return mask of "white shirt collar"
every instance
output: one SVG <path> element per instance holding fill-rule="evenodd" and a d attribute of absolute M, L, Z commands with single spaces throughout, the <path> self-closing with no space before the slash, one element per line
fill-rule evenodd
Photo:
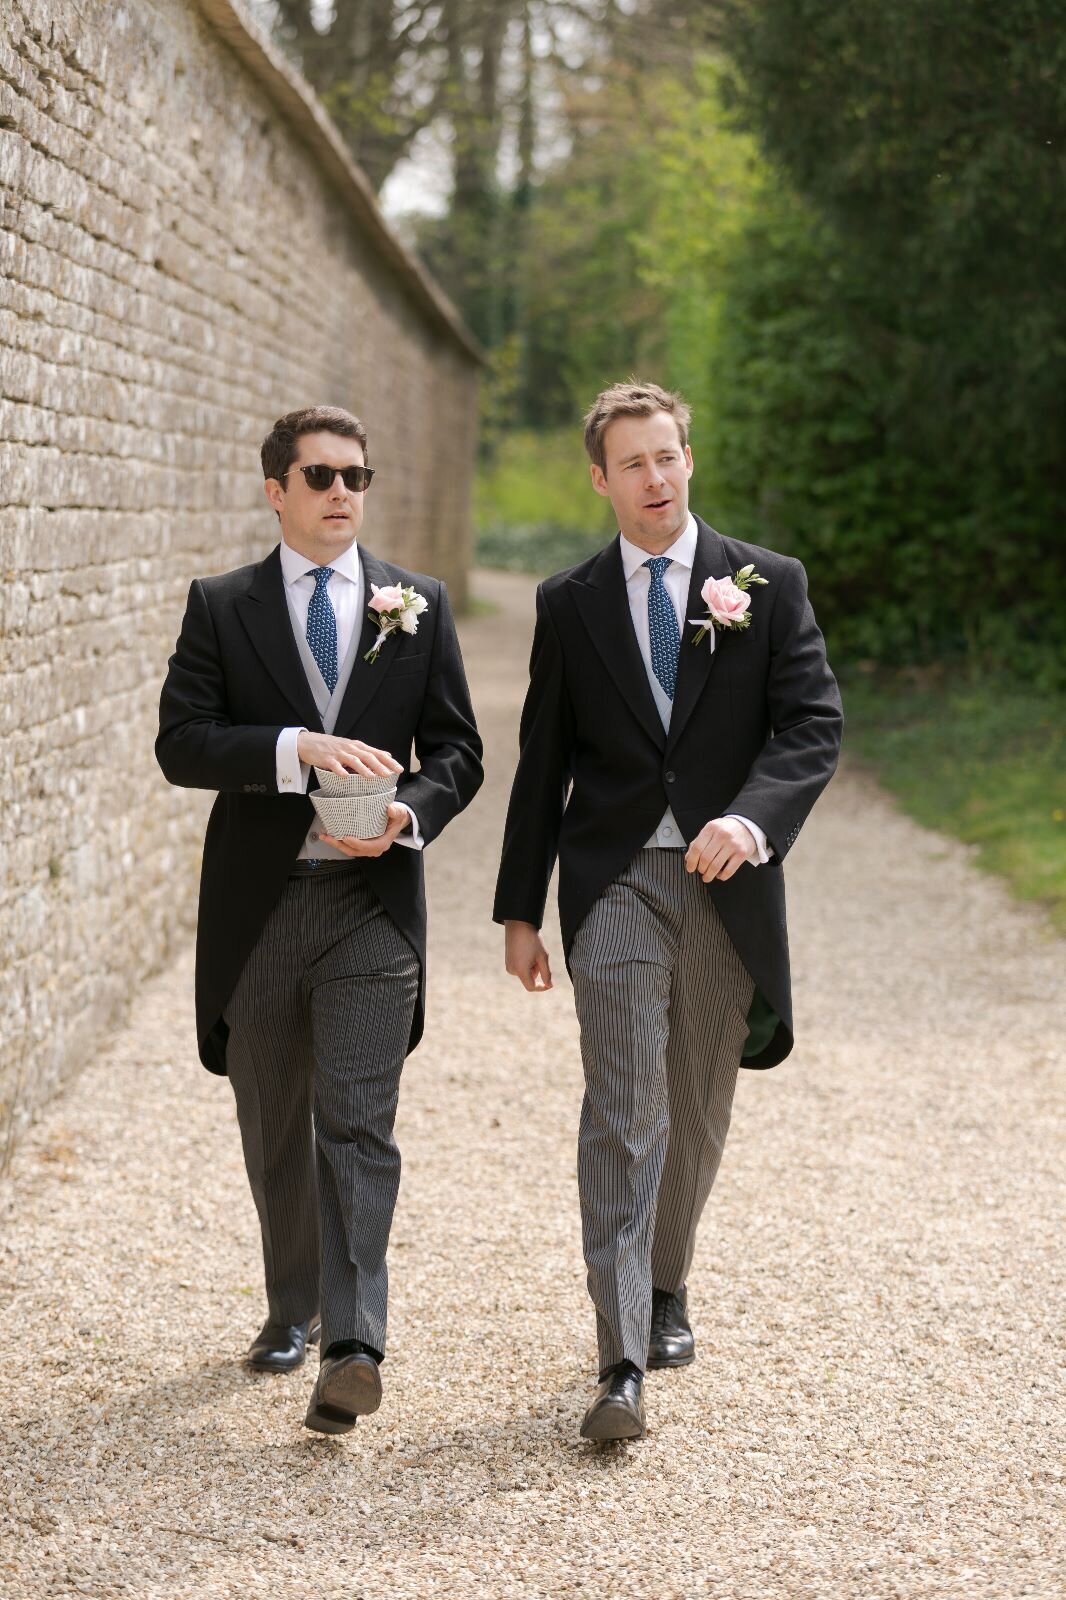
<path fill-rule="evenodd" d="M 280 546 L 280 555 L 284 581 L 290 586 L 300 578 L 314 569 L 316 564 L 292 548 L 282 539 Z M 356 583 L 362 581 L 359 559 L 358 541 L 355 541 L 344 553 L 328 563 L 334 572 Z"/>
<path fill-rule="evenodd" d="M 694 518 L 690 512 L 685 526 L 673 544 L 662 553 L 672 562 L 691 570 L 694 564 L 697 547 L 697 527 Z M 627 584 L 649 558 L 649 553 L 631 542 L 619 533 L 620 547 L 625 579 Z"/>

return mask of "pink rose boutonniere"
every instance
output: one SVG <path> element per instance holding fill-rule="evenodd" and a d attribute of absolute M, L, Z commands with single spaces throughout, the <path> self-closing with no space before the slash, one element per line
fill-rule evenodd
<path fill-rule="evenodd" d="M 748 627 L 751 620 L 750 611 L 751 597 L 746 591 L 752 584 L 765 585 L 769 581 L 756 574 L 752 563 L 737 572 L 734 578 L 709 578 L 701 589 L 701 597 L 709 612 L 705 618 L 688 620 L 697 625 L 698 630 L 691 642 L 697 646 L 712 629 L 739 631 Z"/>
<path fill-rule="evenodd" d="M 366 662 L 375 662 L 386 639 L 397 630 L 411 635 L 417 632 L 419 616 L 428 608 L 428 601 L 411 586 L 390 585 L 380 587 L 371 583 L 372 596 L 368 608 L 371 618 L 376 621 L 380 631 L 373 645 L 363 658 Z"/>

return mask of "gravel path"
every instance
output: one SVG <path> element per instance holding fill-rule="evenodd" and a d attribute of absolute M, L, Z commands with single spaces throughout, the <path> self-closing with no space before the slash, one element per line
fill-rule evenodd
<path fill-rule="evenodd" d="M 831 787 L 789 861 L 799 1049 L 779 1070 L 742 1076 L 733 1129 L 690 1286 L 700 1356 L 694 1368 L 649 1378 L 650 1438 L 632 1447 L 589 1447 L 576 1434 L 596 1363 L 581 1260 L 574 1166 L 580 1078 L 570 986 L 530 998 L 501 973 L 500 934 L 488 917 L 531 623 L 531 583 L 482 574 L 478 591 L 498 608 L 465 624 L 464 640 L 490 759 L 486 792 L 430 853 L 431 989 L 428 1038 L 406 1067 L 398 1132 L 406 1168 L 392 1244 L 393 1300 L 384 1407 L 345 1441 L 310 1436 L 301 1427 L 311 1375 L 253 1377 L 239 1359 L 262 1317 L 258 1240 L 228 1087 L 199 1070 L 191 1036 L 191 959 L 146 986 L 125 1029 L 25 1138 L 0 1193 L 0 1281 L 7 1351 L 0 1372 L 0 1595 L 372 1599 L 432 1596 L 761 1597 L 1056 1597 L 1066 1593 L 1062 1524 L 1063 1266 L 1053 1227 L 1062 1169 L 1061 1016 L 1053 1009 L 1064 946 L 969 865 L 967 852 L 906 822 L 861 776 L 845 771 Z"/>

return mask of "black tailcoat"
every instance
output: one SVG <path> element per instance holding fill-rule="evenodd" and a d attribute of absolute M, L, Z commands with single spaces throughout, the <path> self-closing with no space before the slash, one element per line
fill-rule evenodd
<path fill-rule="evenodd" d="M 252 947 L 285 885 L 315 814 L 307 796 L 280 795 L 276 779 L 276 744 L 283 727 L 299 725 L 322 732 L 322 723 L 295 643 L 278 547 L 261 563 L 192 583 L 182 627 L 161 696 L 157 760 L 171 784 L 219 791 L 207 827 L 201 876 L 196 955 L 196 1016 L 201 1060 L 211 1071 L 224 1074 L 227 1030 L 221 1016 Z M 362 661 L 378 632 L 365 611 L 357 656 L 333 731 L 389 751 L 404 765 L 396 794 L 415 814 L 427 845 L 468 804 L 482 782 L 481 750 L 445 584 L 381 561 L 360 549 L 366 597 L 371 585 L 412 584 L 429 602 L 414 636 L 398 632 L 389 637 L 375 662 Z M 424 1020 L 426 915 L 422 853 L 395 843 L 384 855 L 359 862 L 367 882 L 420 957 L 422 980 L 408 1049 L 420 1039 Z M 420 765 L 411 771 L 412 748 Z"/>
<path fill-rule="evenodd" d="M 577 930 L 593 904 L 653 834 L 669 804 L 687 844 L 708 821 L 734 811 L 763 827 L 774 855 L 768 865 L 745 864 L 731 879 L 708 886 L 735 947 L 758 987 L 745 1066 L 773 1067 L 793 1048 L 792 1015 L 782 862 L 835 766 L 843 727 L 840 699 L 809 601 L 804 568 L 795 559 L 720 535 L 697 517 L 698 541 L 685 619 L 705 614 L 699 592 L 708 577 L 733 576 L 750 562 L 769 583 L 751 588 L 750 625 L 743 631 L 718 631 L 714 649 L 691 643 L 697 628 L 685 621 L 669 732 L 663 732 L 634 630 L 618 540 L 576 568 L 547 579 L 538 589 L 530 684 L 521 718 L 520 755 L 508 812 L 494 911 L 495 920 L 519 919 L 541 926 L 551 872 L 558 854 L 560 922 L 567 958 Z"/>

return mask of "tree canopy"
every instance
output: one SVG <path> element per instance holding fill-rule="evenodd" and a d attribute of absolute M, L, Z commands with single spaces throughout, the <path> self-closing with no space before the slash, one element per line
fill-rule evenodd
<path fill-rule="evenodd" d="M 696 503 L 725 529 L 794 553 L 816 568 L 820 614 L 839 648 L 895 663 L 966 651 L 1046 678 L 1065 653 L 1063 403 L 1066 374 L 1066 0 L 735 0 L 443 0 L 423 8 L 396 0 L 337 0 L 330 21 L 312 16 L 311 0 L 276 0 L 275 18 L 379 184 L 425 125 L 446 127 L 453 175 L 447 212 L 419 225 L 419 248 L 491 352 L 483 437 L 489 455 L 512 430 L 573 428 L 598 388 L 632 371 L 681 388 L 695 407 Z"/>

